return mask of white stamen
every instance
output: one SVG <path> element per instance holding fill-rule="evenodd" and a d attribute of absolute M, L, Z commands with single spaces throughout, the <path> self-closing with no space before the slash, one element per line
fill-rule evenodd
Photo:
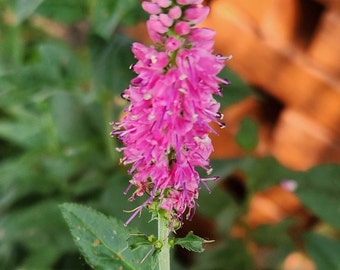
<path fill-rule="evenodd" d="M 220 128 L 223 129 L 226 127 L 226 124 L 222 122 L 220 122 L 218 123 Z"/>
<path fill-rule="evenodd" d="M 126 157 L 121 158 L 119 160 L 119 164 L 124 164 L 124 163 L 126 159 Z"/>
<path fill-rule="evenodd" d="M 152 63 L 154 64 L 158 61 L 157 60 L 156 56 L 152 55 L 151 58 L 150 58 Z"/>
<path fill-rule="evenodd" d="M 179 79 L 182 80 L 186 79 L 187 77 L 187 75 L 185 74 L 181 74 L 183 75 L 180 75 Z"/>
<path fill-rule="evenodd" d="M 155 119 L 155 115 L 154 114 L 150 114 L 148 117 L 148 120 L 152 120 Z"/>
<path fill-rule="evenodd" d="M 179 88 L 178 91 L 184 94 L 188 93 L 187 92 L 186 89 L 182 88 Z"/>
<path fill-rule="evenodd" d="M 201 138 L 197 136 L 194 137 L 194 140 L 199 143 L 209 143 L 211 141 L 209 137 L 210 136 L 204 135 L 203 138 Z"/>
<path fill-rule="evenodd" d="M 146 100 L 150 100 L 152 97 L 153 96 L 149 93 L 145 94 L 144 93 L 143 99 Z"/>

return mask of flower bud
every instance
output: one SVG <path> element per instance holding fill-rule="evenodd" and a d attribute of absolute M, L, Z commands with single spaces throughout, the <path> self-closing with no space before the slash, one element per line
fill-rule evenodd
<path fill-rule="evenodd" d="M 193 4 L 194 0 L 176 0 L 177 3 L 181 5 L 188 5 Z"/>
<path fill-rule="evenodd" d="M 180 7 L 179 6 L 175 6 L 171 8 L 168 13 L 169 17 L 173 19 L 179 19 L 181 17 L 182 13 L 182 11 Z"/>
<path fill-rule="evenodd" d="M 142 3 L 142 7 L 147 13 L 152 14 L 158 14 L 162 11 L 161 10 L 160 6 L 154 3 L 146 1 L 143 1 Z"/>
<path fill-rule="evenodd" d="M 177 50 L 179 48 L 180 44 L 180 43 L 177 38 L 173 37 L 169 37 L 166 41 L 165 43 L 165 47 L 167 52 L 171 52 Z"/>
<path fill-rule="evenodd" d="M 193 24 L 197 24 L 201 22 L 206 18 L 209 13 L 209 7 L 205 6 L 195 6 L 193 7 L 189 7 L 189 8 L 185 10 L 184 18 L 191 22 Z"/>
<path fill-rule="evenodd" d="M 173 22 L 173 19 L 167 14 L 160 14 L 159 17 L 160 22 L 165 26 L 168 27 L 172 26 Z"/>
<path fill-rule="evenodd" d="M 159 6 L 163 8 L 167 8 L 171 5 L 171 1 L 169 0 L 156 0 L 156 2 Z"/>
<path fill-rule="evenodd" d="M 163 246 L 163 245 L 162 241 L 158 240 L 154 243 L 154 246 L 156 250 L 160 250 Z"/>
<path fill-rule="evenodd" d="M 176 34 L 181 35 L 185 35 L 189 33 L 190 31 L 190 27 L 189 23 L 182 21 L 178 22 L 175 26 L 174 31 L 175 29 Z"/>

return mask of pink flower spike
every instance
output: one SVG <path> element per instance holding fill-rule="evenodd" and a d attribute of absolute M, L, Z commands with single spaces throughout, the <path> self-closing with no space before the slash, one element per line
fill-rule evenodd
<path fill-rule="evenodd" d="M 148 13 L 153 15 L 154 14 L 158 14 L 162 11 L 161 10 L 160 6 L 154 3 L 146 1 L 143 1 L 142 4 L 142 8 Z"/>
<path fill-rule="evenodd" d="M 147 23 L 147 27 L 150 37 L 159 44 L 152 46 L 145 46 L 139 43 L 133 43 L 132 50 L 137 62 L 133 64 L 132 68 L 136 75 L 130 82 L 129 86 L 123 91 L 121 96 L 129 102 L 120 121 L 111 123 L 112 129 L 111 136 L 115 136 L 124 145 L 115 149 L 124 155 L 120 160 L 121 165 L 130 167 L 126 170 L 131 176 L 126 193 L 133 187 L 129 201 L 142 197 L 146 197 L 143 203 L 132 211 L 132 215 L 124 225 L 128 225 L 131 220 L 141 213 L 142 209 L 154 204 L 168 213 L 170 226 L 176 221 L 182 222 L 184 218 L 191 219 L 195 211 L 200 187 L 205 186 L 209 190 L 207 182 L 216 180 L 218 177 L 211 177 L 212 169 L 209 158 L 213 151 L 213 147 L 209 134 L 213 133 L 218 134 L 209 123 L 215 122 L 224 128 L 223 115 L 219 112 L 220 104 L 215 100 L 214 95 L 221 95 L 221 89 L 220 84 L 227 84 L 228 80 L 217 77 L 224 67 L 227 57 L 212 54 L 215 32 L 206 28 L 192 28 L 194 24 L 204 19 L 210 9 L 201 6 L 202 0 L 149 0 L 143 2 L 143 8 L 151 14 Z M 201 177 L 196 169 L 200 169 L 207 174 L 207 178 Z"/>
<path fill-rule="evenodd" d="M 187 20 L 194 24 L 197 24 L 203 21 L 207 16 L 209 14 L 210 8 L 206 6 L 196 5 L 198 6 L 190 7 L 187 9 L 186 10 L 184 16 Z"/>
<path fill-rule="evenodd" d="M 181 35 L 185 35 L 189 33 L 190 31 L 190 27 L 189 23 L 182 21 L 178 22 L 175 26 L 174 31 L 175 29 L 176 34 Z"/>
<path fill-rule="evenodd" d="M 179 19 L 181 17 L 182 13 L 182 11 L 180 7 L 179 6 L 175 6 L 171 8 L 168 13 L 169 17 L 175 20 L 175 19 Z"/>

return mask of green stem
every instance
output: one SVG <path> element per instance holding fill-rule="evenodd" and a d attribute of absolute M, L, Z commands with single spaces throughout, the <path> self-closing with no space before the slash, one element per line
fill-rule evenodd
<path fill-rule="evenodd" d="M 169 238 L 170 230 L 168 226 L 168 220 L 159 214 L 158 217 L 158 239 L 163 242 L 163 245 L 159 254 L 158 257 L 159 270 L 170 270 L 170 251 Z"/>

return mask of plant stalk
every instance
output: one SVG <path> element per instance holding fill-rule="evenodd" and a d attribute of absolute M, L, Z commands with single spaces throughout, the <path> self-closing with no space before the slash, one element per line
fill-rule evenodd
<path fill-rule="evenodd" d="M 158 258 L 159 270 L 170 270 L 170 249 L 169 240 L 170 230 L 168 226 L 168 220 L 163 217 L 159 214 L 158 215 L 158 239 L 162 241 L 163 245 L 159 254 L 158 253 Z"/>

